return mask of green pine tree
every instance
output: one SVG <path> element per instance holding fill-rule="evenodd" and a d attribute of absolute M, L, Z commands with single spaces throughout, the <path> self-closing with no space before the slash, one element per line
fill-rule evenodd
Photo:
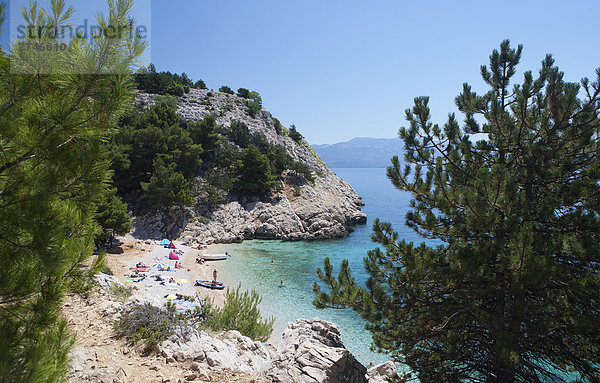
<path fill-rule="evenodd" d="M 36 49 L 20 50 L 12 46 L 10 54 L 0 52 L 0 186 L 0 255 L 2 259 L 0 270 L 0 382 L 61 382 L 69 367 L 68 353 L 73 342 L 60 313 L 61 302 L 67 292 L 84 292 L 90 285 L 91 277 L 103 263 L 101 258 L 91 260 L 94 237 L 98 232 L 96 203 L 105 191 L 109 164 L 102 156 L 104 141 L 108 132 L 131 103 L 133 90 L 129 73 L 133 62 L 145 50 L 142 42 L 125 34 L 124 38 L 109 39 L 102 36 L 89 43 L 78 39 L 72 40 L 68 52 L 43 57 Z M 53 0 L 51 9 L 46 11 L 33 2 L 25 12 L 28 21 L 35 30 L 52 21 L 60 27 L 68 23 L 73 11 L 63 0 Z M 130 0 L 110 1 L 107 17 L 98 16 L 97 24 L 105 26 L 110 22 L 126 26 L 129 22 Z M 24 40 L 33 46 L 51 41 L 52 35 L 45 34 Z"/>
<path fill-rule="evenodd" d="M 221 141 L 221 137 L 219 133 L 222 127 L 216 123 L 216 118 L 214 114 L 207 115 L 201 120 L 188 123 L 187 130 L 189 132 L 190 136 L 195 144 L 199 144 L 203 150 L 203 154 L 213 156 Z"/>
<path fill-rule="evenodd" d="M 511 49 L 508 40 L 490 55 L 490 65 L 481 67 L 481 75 L 491 89 L 483 95 L 476 94 L 467 83 L 456 101 L 466 120 L 462 128 L 453 114 L 443 127 L 431 123 L 427 97 L 416 98 L 414 107 L 405 113 L 410 126 L 399 131 L 407 149 L 404 163 L 394 157 L 387 173 L 394 186 L 414 195 L 406 223 L 425 238 L 443 240 L 443 245 L 433 248 L 406 242 L 386 223 L 375 221 L 372 239 L 380 246 L 365 257 L 365 267 L 370 276 L 364 289 L 357 286 L 345 261 L 336 280 L 329 260 L 317 275 L 330 290 L 329 294 L 315 284 L 317 307 L 353 307 L 367 320 L 375 349 L 390 352 L 395 359 L 410 366 L 422 382 L 458 381 L 513 382 L 561 381 L 569 371 L 576 371 L 586 381 L 597 381 L 600 373 L 600 294 L 599 142 L 600 69 L 597 82 L 566 83 L 550 55 L 544 61 L 537 77 L 526 71 L 522 83 L 511 86 L 523 48 Z"/>
<path fill-rule="evenodd" d="M 132 228 L 131 219 L 127 212 L 127 204 L 125 203 L 116 195 L 117 188 L 107 187 L 104 191 L 98 203 L 97 203 L 95 220 L 100 225 L 102 232 L 98 237 L 98 239 L 103 240 L 115 235 L 126 235 Z"/>
<path fill-rule="evenodd" d="M 236 168 L 237 177 L 236 188 L 240 192 L 262 195 L 266 194 L 277 185 L 276 177 L 272 175 L 268 158 L 261 153 L 260 150 L 251 144 L 248 148 L 242 150 L 241 159 L 237 161 Z"/>
<path fill-rule="evenodd" d="M 176 185 L 179 189 L 183 184 L 189 185 L 198 167 L 202 162 L 200 158 L 203 152 L 203 146 L 194 140 L 205 140 L 209 144 L 214 144 L 215 137 L 209 130 L 185 129 L 176 113 L 176 107 L 162 102 L 153 106 L 148 111 L 136 110 L 121 120 L 119 129 L 115 132 L 109 145 L 114 173 L 115 185 L 121 194 L 141 195 L 142 185 L 155 184 L 151 188 L 156 191 L 170 184 Z M 166 193 L 160 192 L 153 196 L 145 195 L 155 202 L 162 201 L 169 204 L 176 204 L 181 202 L 191 203 L 189 197 L 176 192 L 181 198 L 164 198 Z M 170 179 L 163 181 L 156 171 L 160 171 Z M 167 172 L 165 166 L 177 173 Z M 191 126 L 195 127 L 203 123 L 192 123 Z M 157 163 L 159 156 L 161 160 Z"/>
<path fill-rule="evenodd" d="M 190 184 L 182 174 L 176 171 L 176 166 L 171 156 L 167 155 L 158 155 L 154 161 L 154 168 L 152 176 L 148 182 L 142 182 L 141 187 L 144 192 L 144 197 L 152 206 L 157 207 L 176 205 L 191 205 L 194 200 L 191 191 Z"/>

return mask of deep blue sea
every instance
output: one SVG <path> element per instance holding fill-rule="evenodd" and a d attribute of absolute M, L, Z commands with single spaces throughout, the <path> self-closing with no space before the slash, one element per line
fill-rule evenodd
<path fill-rule="evenodd" d="M 226 250 L 234 255 L 226 261 L 227 265 L 218 276 L 231 286 L 236 286 L 241 282 L 244 289 L 256 289 L 262 296 L 261 311 L 267 316 L 273 316 L 275 320 L 274 337 L 280 337 L 288 322 L 301 318 L 309 318 L 318 317 L 335 323 L 340 329 L 345 345 L 357 358 L 361 363 L 368 365 L 371 361 L 375 364 L 389 360 L 387 356 L 369 351 L 372 336 L 364 327 L 364 320 L 351 310 L 317 309 L 312 305 L 313 298 L 312 285 L 317 279 L 315 270 L 323 265 L 323 259 L 328 256 L 336 269 L 343 259 L 348 259 L 353 274 L 359 283 L 366 281 L 367 275 L 363 267 L 363 260 L 367 251 L 377 246 L 370 240 L 373 219 L 378 218 L 391 223 L 402 239 L 421 242 L 421 238 L 404 224 L 410 198 L 409 194 L 395 189 L 387 178 L 383 168 L 362 169 L 333 169 L 338 175 L 349 183 L 363 199 L 365 205 L 362 210 L 368 215 L 367 224 L 358 226 L 347 238 L 331 240 L 295 242 L 256 240 L 230 245 L 222 245 L 222 250 Z M 283 279 L 286 287 L 278 287 Z"/>

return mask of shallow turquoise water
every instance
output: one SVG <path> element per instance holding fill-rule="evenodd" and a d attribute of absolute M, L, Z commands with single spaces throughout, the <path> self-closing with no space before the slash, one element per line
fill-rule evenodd
<path fill-rule="evenodd" d="M 368 216 L 368 224 L 358 226 L 350 236 L 342 239 L 304 242 L 290 242 L 257 240 L 231 245 L 223 245 L 222 249 L 230 252 L 234 256 L 227 260 L 226 268 L 220 269 L 219 277 L 233 287 L 242 281 L 243 288 L 255 288 L 263 296 L 262 311 L 267 315 L 275 317 L 275 325 L 274 334 L 279 337 L 288 323 L 298 318 L 309 318 L 318 317 L 335 323 L 340 329 L 345 345 L 363 364 L 368 365 L 371 361 L 375 364 L 390 360 L 387 356 L 369 351 L 372 336 L 364 327 L 364 322 L 357 314 L 350 310 L 316 309 L 312 304 L 314 297 L 312 286 L 317 279 L 315 269 L 322 266 L 324 257 L 329 257 L 336 268 L 344 258 L 348 259 L 354 275 L 359 283 L 365 283 L 367 276 L 363 266 L 363 259 L 368 251 L 376 246 L 370 239 L 372 223 L 376 217 L 393 224 L 400 237 L 410 241 L 421 241 L 420 237 L 404 225 L 410 195 L 395 189 L 385 175 L 385 169 L 335 169 L 336 173 L 350 184 L 362 197 L 365 204 L 363 210 Z M 281 279 L 285 282 L 285 287 L 279 287 Z"/>
<path fill-rule="evenodd" d="M 334 322 L 339 328 L 346 346 L 364 366 L 372 362 L 376 364 L 389 360 L 387 356 L 369 351 L 372 336 L 364 327 L 364 320 L 351 310 L 316 309 L 312 304 L 314 297 L 312 286 L 317 279 L 315 269 L 322 266 L 324 257 L 329 257 L 335 269 L 345 257 L 348 261 L 358 283 L 365 283 L 367 275 L 363 267 L 363 259 L 368 251 L 376 246 L 370 239 L 373 219 L 377 218 L 392 223 L 400 238 L 408 241 L 419 242 L 424 241 L 413 230 L 405 226 L 405 216 L 408 210 L 410 195 L 395 189 L 385 175 L 385 169 L 335 169 L 336 173 L 350 184 L 362 197 L 365 204 L 363 210 L 369 217 L 366 225 L 357 226 L 355 231 L 347 238 L 321 241 L 299 242 L 266 241 L 262 240 L 246 241 L 242 244 L 220 245 L 220 253 L 226 250 L 234 255 L 223 264 L 219 264 L 219 277 L 230 286 L 236 286 L 241 280 L 243 288 L 255 288 L 263 297 L 261 309 L 266 315 L 275 317 L 274 336 L 279 337 L 286 327 L 287 323 L 296 319 L 317 317 Z M 577 374 L 563 375 L 565 381 L 575 381 Z M 285 283 L 285 288 L 278 287 L 282 279 Z M 432 246 L 439 242 L 425 241 Z"/>

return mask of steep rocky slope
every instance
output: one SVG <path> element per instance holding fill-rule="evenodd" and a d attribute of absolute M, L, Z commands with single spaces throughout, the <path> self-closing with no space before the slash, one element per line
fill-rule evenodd
<path fill-rule="evenodd" d="M 134 220 L 134 236 L 141 238 L 156 238 L 164 236 L 173 238 L 191 235 L 196 243 L 232 242 L 256 238 L 296 240 L 342 237 L 347 235 L 355 224 L 366 223 L 366 215 L 359 210 L 363 204 L 360 197 L 348 184 L 328 169 L 315 152 L 307 143 L 298 144 L 287 135 L 277 133 L 274 120 L 269 112 L 262 108 L 253 118 L 249 113 L 243 98 L 211 90 L 193 89 L 178 99 L 178 114 L 185 121 L 202 119 L 209 114 L 215 114 L 218 124 L 227 127 L 236 119 L 246 123 L 251 133 L 261 132 L 272 145 L 282 145 L 293 159 L 309 166 L 315 177 L 314 184 L 299 179 L 290 172 L 284 172 L 281 191 L 272 193 L 267 197 L 241 197 L 231 193 L 222 204 L 207 204 L 200 198 L 192 208 L 173 208 L 163 211 L 137 211 Z M 142 93 L 138 97 L 138 102 L 145 106 L 153 104 L 155 95 Z"/>

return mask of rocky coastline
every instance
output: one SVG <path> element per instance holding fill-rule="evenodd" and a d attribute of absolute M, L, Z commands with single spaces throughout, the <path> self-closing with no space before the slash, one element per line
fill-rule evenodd
<path fill-rule="evenodd" d="M 286 135 L 277 133 L 274 120 L 270 113 L 263 108 L 254 117 L 249 114 L 241 97 L 206 89 L 192 89 L 189 93 L 179 98 L 177 112 L 181 119 L 186 121 L 203 119 L 207 114 L 215 114 L 218 125 L 227 126 L 236 120 L 243 121 L 252 133 L 261 132 L 271 144 L 283 146 L 292 158 L 309 166 L 315 177 L 315 183 L 298 180 L 293 173 L 287 171 L 283 174 L 279 191 L 266 196 L 240 196 L 230 192 L 221 203 L 207 203 L 200 197 L 192 207 L 176 207 L 160 210 L 145 210 L 137 205 L 131 211 L 133 218 L 133 236 L 140 239 L 175 238 L 191 236 L 193 244 L 230 243 L 251 239 L 307 240 L 345 237 L 350 233 L 355 225 L 366 223 L 366 215 L 360 210 L 364 203 L 352 187 L 325 166 L 312 147 L 305 142 L 297 143 Z M 142 105 L 153 105 L 156 95 L 141 92 L 136 101 Z M 198 175 L 198 181 L 202 182 L 202 176 Z"/>
<path fill-rule="evenodd" d="M 100 273 L 97 277 L 98 289 L 86 299 L 75 295 L 64 304 L 63 311 L 71 327 L 78 337 L 78 341 L 71 353 L 72 367 L 66 381 L 72 383 L 94 382 L 127 383 L 143 382 L 164 383 L 209 382 L 271 383 L 339 383 L 343 382 L 370 383 L 401 382 L 402 378 L 391 361 L 367 369 L 345 348 L 338 329 L 334 324 L 317 318 L 297 320 L 293 323 L 289 323 L 277 347 L 252 340 L 236 331 L 213 333 L 185 324 L 166 340 L 160 343 L 150 352 L 142 347 L 114 337 L 113 326 L 126 308 L 136 304 L 158 304 L 142 290 L 137 290 L 124 302 L 111 293 L 115 285 L 122 286 L 121 282 L 113 276 Z"/>

